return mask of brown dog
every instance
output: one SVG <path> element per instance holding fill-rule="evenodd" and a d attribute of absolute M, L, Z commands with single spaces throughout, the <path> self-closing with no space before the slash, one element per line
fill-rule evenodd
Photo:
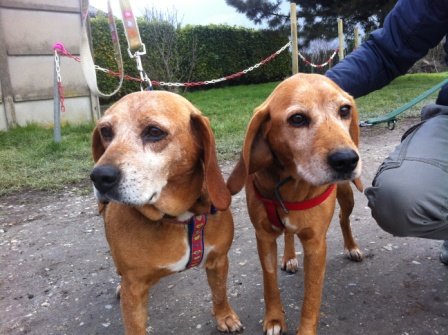
<path fill-rule="evenodd" d="M 276 239 L 284 232 L 288 233 L 283 267 L 291 260 L 295 258 L 293 234 L 300 238 L 304 251 L 304 279 L 305 291 L 298 335 L 316 334 L 326 263 L 326 233 L 333 215 L 337 198 L 341 207 L 340 220 L 345 246 L 353 260 L 360 260 L 362 256 L 351 234 L 349 217 L 354 204 L 352 191 L 348 181 L 353 180 L 358 189 L 363 190 L 359 179 L 361 168 L 357 146 L 359 137 L 358 116 L 354 99 L 330 80 L 320 75 L 299 74 L 287 79 L 278 86 L 262 105 L 257 108 L 248 126 L 240 159 L 229 178 L 227 184 L 232 194 L 239 192 L 245 184 L 249 215 L 255 229 L 259 256 L 263 270 L 264 294 L 266 309 L 263 328 L 268 335 L 277 335 L 287 330 L 277 282 L 277 248 Z"/>
<path fill-rule="evenodd" d="M 117 270 L 121 278 L 121 307 L 126 334 L 146 334 L 148 289 L 162 277 L 186 269 L 188 264 L 201 262 L 202 254 L 213 299 L 213 310 L 219 331 L 232 332 L 241 330 L 242 326 L 238 317 L 228 303 L 226 284 L 228 269 L 227 254 L 233 240 L 233 222 L 229 207 L 231 199 L 217 163 L 214 137 L 208 121 L 191 103 L 176 94 L 165 92 L 138 92 L 126 96 L 109 108 L 98 122 L 93 134 L 93 158 L 96 163 L 91 175 L 100 209 L 104 219 L 106 235 Z M 203 214 L 208 215 L 208 221 L 205 227 L 201 221 L 205 218 Z M 205 248 L 196 248 L 202 239 Z M 194 217 L 199 218 L 193 225 L 189 224 Z M 189 234 L 193 238 L 190 244 Z"/>

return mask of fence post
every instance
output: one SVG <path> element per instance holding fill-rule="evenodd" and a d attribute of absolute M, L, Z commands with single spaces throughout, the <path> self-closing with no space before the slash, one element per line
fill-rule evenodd
<path fill-rule="evenodd" d="M 359 28 L 357 27 L 355 27 L 354 32 L 354 49 L 357 49 L 359 46 Z"/>
<path fill-rule="evenodd" d="M 339 50 L 339 54 L 338 52 L 339 57 L 339 61 L 342 61 L 340 60 L 344 59 L 344 44 L 343 25 L 343 20 L 339 18 L 337 19 L 338 25 L 338 32 Z"/>
<path fill-rule="evenodd" d="M 292 74 L 294 74 L 298 73 L 299 68 L 298 67 L 298 46 L 297 25 L 296 4 L 296 3 L 291 2 L 290 5 L 290 11 L 291 33 L 291 41 L 292 63 Z"/>

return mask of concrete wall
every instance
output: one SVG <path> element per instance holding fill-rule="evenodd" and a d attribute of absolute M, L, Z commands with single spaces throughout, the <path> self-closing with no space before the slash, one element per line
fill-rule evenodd
<path fill-rule="evenodd" d="M 68 50 L 75 55 L 79 54 L 79 46 L 81 31 L 80 0 L 0 0 L 0 130 L 5 130 L 17 124 L 24 125 L 30 122 L 42 123 L 47 125 L 53 122 L 54 53 L 53 44 L 61 41 Z M 99 113 L 99 106 L 97 97 L 92 97 L 83 76 L 80 64 L 72 59 L 61 56 L 61 73 L 64 90 L 66 112 L 61 114 L 62 122 L 78 123 L 95 120 Z"/>

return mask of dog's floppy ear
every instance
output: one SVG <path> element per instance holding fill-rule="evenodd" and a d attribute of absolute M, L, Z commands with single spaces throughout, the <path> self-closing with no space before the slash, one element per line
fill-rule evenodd
<path fill-rule="evenodd" d="M 214 206 L 219 210 L 226 210 L 230 205 L 231 199 L 231 195 L 226 187 L 224 179 L 219 168 L 217 159 L 215 141 L 213 133 L 208 119 L 205 117 L 197 113 L 192 113 L 191 118 L 193 127 L 196 131 L 203 149 L 204 172 L 205 182 L 209 198 Z"/>
<path fill-rule="evenodd" d="M 227 185 L 232 195 L 238 193 L 244 186 L 247 176 L 253 173 L 272 162 L 273 156 L 266 139 L 266 135 L 269 129 L 269 112 L 268 101 L 266 101 L 257 108 L 248 126 L 240 158 L 228 179 Z"/>
<path fill-rule="evenodd" d="M 92 134 L 92 155 L 95 163 L 96 162 L 97 162 L 102 155 L 104 154 L 105 150 L 105 149 L 102 143 L 99 131 L 97 127 L 95 127 Z"/>
<path fill-rule="evenodd" d="M 359 122 L 359 115 L 356 106 L 353 101 L 352 110 L 352 116 L 349 131 L 351 137 L 356 146 L 359 147 L 359 139 L 360 135 Z"/>
<path fill-rule="evenodd" d="M 355 104 L 353 102 L 352 113 L 352 117 L 349 130 L 350 135 L 353 141 L 358 148 L 359 146 L 359 139 L 360 135 L 359 122 L 359 115 Z M 360 192 L 363 192 L 363 185 L 360 179 L 361 178 L 357 178 L 352 181 Z"/>

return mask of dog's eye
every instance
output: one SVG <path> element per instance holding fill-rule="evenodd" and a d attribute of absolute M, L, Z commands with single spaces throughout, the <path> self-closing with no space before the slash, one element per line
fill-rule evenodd
<path fill-rule="evenodd" d="M 167 133 L 161 129 L 155 126 L 148 126 L 143 132 L 142 136 L 144 141 L 147 142 L 156 142 L 162 140 L 165 136 L 166 138 Z"/>
<path fill-rule="evenodd" d="M 113 137 L 113 132 L 112 128 L 108 126 L 103 126 L 105 127 L 101 127 L 100 130 L 101 137 L 105 140 L 111 140 Z"/>
<path fill-rule="evenodd" d="M 309 119 L 305 116 L 302 114 L 294 114 L 288 118 L 288 123 L 291 125 L 295 127 L 303 127 L 309 125 Z"/>
<path fill-rule="evenodd" d="M 347 105 L 342 105 L 339 110 L 339 115 L 342 117 L 340 118 L 346 119 L 350 117 L 351 113 L 351 106 Z"/>

